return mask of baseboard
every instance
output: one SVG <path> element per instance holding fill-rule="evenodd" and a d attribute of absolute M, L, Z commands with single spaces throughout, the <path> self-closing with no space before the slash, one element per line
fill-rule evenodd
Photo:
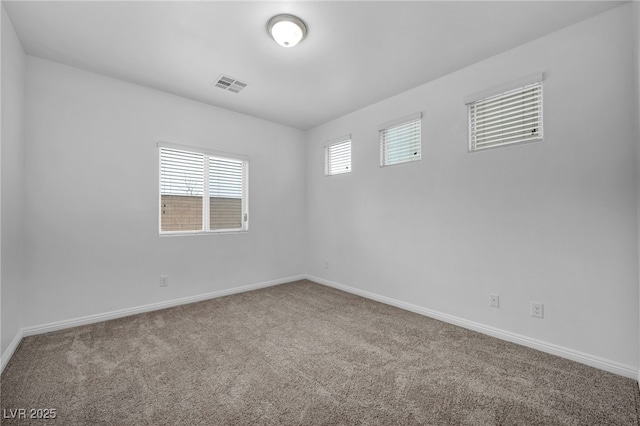
<path fill-rule="evenodd" d="M 303 279 L 305 275 L 294 276 L 258 283 L 192 296 L 156 303 L 135 307 L 97 314 L 35 326 L 26 327 L 22 330 L 25 337 L 94 323 L 167 308 L 201 301 L 268 287 Z"/>
<path fill-rule="evenodd" d="M 92 315 L 35 326 L 27 327 L 20 330 L 2 355 L 0 361 L 0 375 L 8 363 L 23 337 L 35 335 L 94 323 L 162 309 L 230 295 L 278 285 L 307 278 L 306 275 L 298 275 L 285 278 L 259 283 L 213 292 L 198 295 L 130 308 Z"/>
<path fill-rule="evenodd" d="M 21 341 L 23 336 L 23 331 L 21 328 L 16 334 L 11 342 L 0 358 L 0 375 L 4 370 L 5 368 Z"/>
<path fill-rule="evenodd" d="M 35 335 L 128 316 L 240 293 L 277 285 L 299 280 L 306 279 L 386 304 L 485 334 L 578 362 L 616 374 L 640 381 L 640 372 L 635 368 L 609 360 L 517 334 L 440 312 L 334 282 L 318 277 L 310 275 L 298 275 L 280 279 L 233 288 L 151 304 L 60 321 L 36 326 L 26 327 L 19 331 L 1 357 L 0 362 L 0 373 L 4 370 L 23 337 Z"/>
<path fill-rule="evenodd" d="M 308 275 L 304 278 L 312 281 L 386 304 L 429 317 L 507 341 L 515 343 L 587 365 L 606 371 L 640 381 L 640 373 L 636 368 L 613 361 L 557 345 L 507 331 L 430 309 L 408 303 L 370 292 L 334 282 L 315 276 Z"/>

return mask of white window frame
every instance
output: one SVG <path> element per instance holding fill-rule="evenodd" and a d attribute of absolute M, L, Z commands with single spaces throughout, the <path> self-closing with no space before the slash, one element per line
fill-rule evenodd
<path fill-rule="evenodd" d="M 325 167 L 324 172 L 325 176 L 334 176 L 349 173 L 352 171 L 352 139 L 350 134 L 342 137 L 333 139 L 327 142 L 324 148 Z M 332 164 L 334 160 L 341 165 L 345 160 L 343 156 L 348 157 L 348 164 L 345 169 L 333 170 Z M 347 144 L 348 153 L 346 155 L 341 148 Z M 334 147 L 338 149 L 338 151 L 333 151 Z M 338 156 L 333 154 L 337 153 L 342 155 Z"/>
<path fill-rule="evenodd" d="M 380 167 L 384 167 L 418 161 L 422 160 L 422 120 L 423 116 L 422 112 L 420 112 L 384 123 L 378 126 L 380 145 Z M 389 145 L 387 141 L 387 137 L 388 131 L 415 124 L 417 124 L 419 133 L 417 149 L 417 154 L 409 155 L 391 163 L 388 158 L 388 149 Z"/>
<path fill-rule="evenodd" d="M 228 153 L 202 148 L 189 146 L 167 142 L 157 142 L 158 152 L 158 228 L 160 236 L 193 235 L 204 235 L 246 232 L 249 230 L 248 197 L 249 177 L 249 158 L 243 155 Z M 203 230 L 162 231 L 162 188 L 161 165 L 161 149 L 168 149 L 204 155 L 203 172 L 204 179 L 202 212 Z M 216 159 L 243 162 L 243 178 L 241 207 L 242 223 L 241 228 L 219 229 L 210 230 L 210 215 L 209 166 L 210 159 Z"/>
<path fill-rule="evenodd" d="M 542 141 L 544 137 L 543 94 L 543 73 L 537 73 L 511 83 L 466 97 L 463 102 L 467 105 L 468 115 L 468 152 L 475 152 L 502 147 Z M 530 136 L 519 139 L 511 140 L 504 140 L 509 138 L 500 139 L 493 143 L 488 143 L 484 146 L 477 146 L 477 131 L 478 121 L 477 106 L 489 102 L 494 102 L 499 100 L 531 89 L 536 90 L 537 97 L 530 101 L 527 110 L 527 115 L 533 115 L 538 121 L 533 123 L 535 128 Z M 512 133 L 518 132 L 518 125 L 524 126 L 517 121 L 509 124 L 512 128 L 507 130 Z M 501 109 L 495 108 L 491 114 L 501 113 Z M 513 106 L 509 106 L 511 112 L 518 112 Z M 501 129 L 497 128 L 491 132 L 500 132 Z M 511 118 L 520 118 L 523 122 L 525 119 L 519 116 Z"/>

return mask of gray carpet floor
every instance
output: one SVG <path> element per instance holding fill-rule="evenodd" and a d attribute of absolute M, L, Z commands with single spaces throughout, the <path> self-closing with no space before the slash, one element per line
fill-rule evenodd
<path fill-rule="evenodd" d="M 3 420 L 3 425 L 50 424 L 73 425 L 490 425 L 638 425 L 638 382 L 307 281 L 302 281 L 100 323 L 24 338 L 1 378 L 1 407 L 6 410 L 20 408 L 56 408 L 56 420 Z"/>

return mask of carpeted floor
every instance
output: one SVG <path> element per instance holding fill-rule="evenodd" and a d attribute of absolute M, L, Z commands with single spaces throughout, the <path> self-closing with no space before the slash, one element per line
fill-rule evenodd
<path fill-rule="evenodd" d="M 49 424 L 72 425 L 409 425 L 638 425 L 638 382 L 622 377 L 306 281 L 298 282 L 47 334 L 25 338 L 1 377 L 3 418 L 16 408 L 56 408 L 56 420 L 2 420 L 5 425 Z"/>

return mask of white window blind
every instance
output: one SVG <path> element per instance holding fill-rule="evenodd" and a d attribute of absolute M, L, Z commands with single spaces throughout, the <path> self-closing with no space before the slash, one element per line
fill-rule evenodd
<path fill-rule="evenodd" d="M 379 130 L 380 142 L 380 165 L 385 166 L 407 162 L 416 161 L 421 159 L 421 125 L 422 113 L 397 120 L 393 122 L 380 126 Z"/>
<path fill-rule="evenodd" d="M 248 230 L 247 199 L 247 184 L 248 164 L 246 160 L 221 157 L 199 152 L 195 152 L 167 147 L 160 147 L 160 233 L 185 233 L 239 231 Z M 208 197 L 203 196 L 208 193 Z"/>
<path fill-rule="evenodd" d="M 475 101 L 468 104 L 469 127 L 469 150 L 474 151 L 494 147 L 524 142 L 539 140 L 543 138 L 542 82 L 536 82 L 521 87 Z"/>
<path fill-rule="evenodd" d="M 209 195 L 210 199 L 209 220 L 210 230 L 232 229 L 239 230 L 243 229 L 243 199 L 245 175 L 245 162 L 236 160 L 209 157 Z"/>
<path fill-rule="evenodd" d="M 325 147 L 325 176 L 333 175 L 351 172 L 351 141 L 350 136 L 330 144 Z"/>
<path fill-rule="evenodd" d="M 203 231 L 202 213 L 204 186 L 204 154 L 162 148 L 160 152 L 160 181 L 161 203 L 161 231 Z"/>

